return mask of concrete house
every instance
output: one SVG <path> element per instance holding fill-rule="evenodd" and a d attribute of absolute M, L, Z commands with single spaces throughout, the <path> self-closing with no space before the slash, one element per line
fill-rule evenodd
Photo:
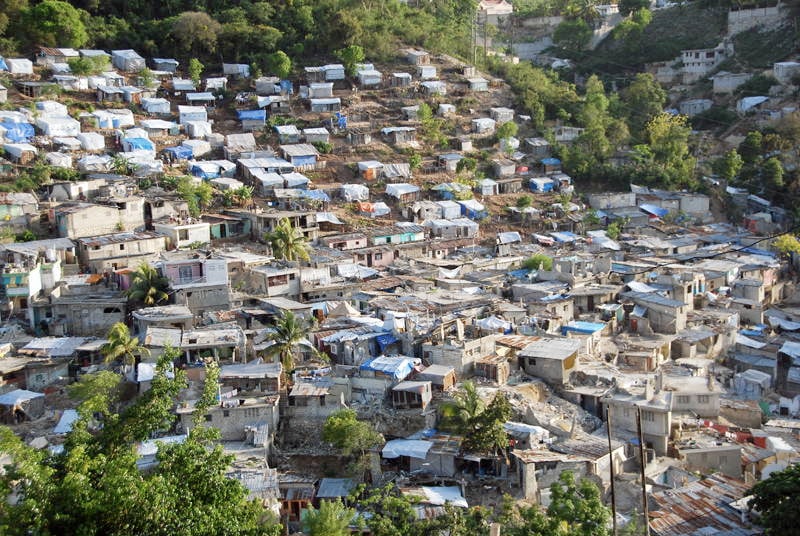
<path fill-rule="evenodd" d="M 562 339 L 550 338 L 541 338 L 540 340 L 532 342 L 523 349 L 517 353 L 518 366 L 529 375 L 535 376 L 558 385 L 568 384 L 571 372 L 577 369 L 577 359 L 579 351 L 586 345 L 582 340 L 566 338 Z"/>
<path fill-rule="evenodd" d="M 426 409 L 432 400 L 431 381 L 403 381 L 392 388 L 391 396 L 392 400 L 392 404 L 395 409 Z"/>
<path fill-rule="evenodd" d="M 165 236 L 169 247 L 178 249 L 188 247 L 193 244 L 197 243 L 208 244 L 211 240 L 211 235 L 210 224 L 207 222 L 195 222 L 163 221 L 153 223 L 153 229 L 158 233 Z"/>
<path fill-rule="evenodd" d="M 51 219 L 55 224 L 59 237 L 80 238 L 114 233 L 126 230 L 133 230 L 144 227 L 144 198 L 138 197 L 131 197 L 122 199 L 112 200 L 112 204 L 66 203 L 51 210 Z"/>
<path fill-rule="evenodd" d="M 203 422 L 205 426 L 217 428 L 220 432 L 220 439 L 224 441 L 247 441 L 254 442 L 254 435 L 261 435 L 258 446 L 269 449 L 276 430 L 280 421 L 279 403 L 279 396 L 275 395 L 241 398 L 235 395 L 236 391 L 226 391 L 219 404 L 208 409 Z M 190 403 L 186 407 L 180 406 L 175 410 L 185 431 L 190 431 L 194 426 L 194 406 Z"/>
<path fill-rule="evenodd" d="M 457 376 L 463 378 L 472 377 L 476 360 L 495 354 L 496 346 L 496 335 L 490 335 L 471 340 L 449 340 L 439 343 L 423 343 L 422 348 L 422 357 L 433 365 L 442 365 L 454 369 Z"/>
<path fill-rule="evenodd" d="M 76 240 L 76 246 L 79 263 L 83 268 L 95 273 L 100 273 L 127 267 L 134 267 L 143 262 L 149 262 L 157 257 L 159 253 L 166 249 L 165 235 L 148 232 L 126 232 L 97 236 L 80 238 Z"/>
<path fill-rule="evenodd" d="M 672 426 L 672 408 L 673 400 L 672 393 L 667 391 L 655 392 L 652 380 L 647 380 L 645 388 L 632 387 L 619 390 L 609 398 L 605 400 L 611 416 L 613 428 L 623 430 L 630 433 L 637 433 L 637 413 L 641 414 L 641 420 L 644 440 L 648 449 L 653 449 L 656 455 L 663 456 L 667 454 L 667 448 Z"/>
<path fill-rule="evenodd" d="M 227 261 L 223 259 L 187 259 L 189 260 L 157 261 L 156 266 L 162 275 L 169 279 L 171 288 L 174 292 L 175 303 L 185 305 L 194 313 L 199 315 L 206 311 L 225 310 L 230 309 L 230 292 L 227 268 Z"/>
<path fill-rule="evenodd" d="M 630 319 L 630 328 L 636 332 L 646 332 L 648 328 L 658 333 L 675 334 L 685 329 L 687 324 L 687 314 L 689 306 L 685 302 L 667 298 L 657 293 L 633 292 L 628 292 L 621 295 L 630 300 L 642 309 L 635 310 Z"/>

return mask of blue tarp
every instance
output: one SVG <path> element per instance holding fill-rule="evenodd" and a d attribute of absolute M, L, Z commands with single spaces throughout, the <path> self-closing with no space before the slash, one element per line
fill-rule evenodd
<path fill-rule="evenodd" d="M 179 160 L 183 159 L 187 160 L 193 158 L 193 152 L 190 147 L 182 146 L 176 146 L 174 147 L 169 147 L 164 149 L 164 153 L 170 153 L 174 159 Z M 192 167 L 193 175 L 196 168 Z"/>
<path fill-rule="evenodd" d="M 548 233 L 558 242 L 563 243 L 567 243 L 576 241 L 579 237 L 575 234 L 567 231 L 563 231 L 559 232 L 554 232 Z"/>
<path fill-rule="evenodd" d="M 241 121 L 247 120 L 258 121 L 258 120 L 265 121 L 266 119 L 266 111 L 262 109 L 260 110 L 238 110 L 238 119 Z"/>
<path fill-rule="evenodd" d="M 382 353 L 384 352 L 386 347 L 398 341 L 398 339 L 391 333 L 386 333 L 376 337 L 376 341 L 380 347 Z"/>
<path fill-rule="evenodd" d="M 360 370 L 371 370 L 376 372 L 380 372 L 397 380 L 401 380 L 407 377 L 413 369 L 414 363 L 412 359 L 407 357 L 395 356 L 391 357 L 387 356 L 380 356 L 364 362 L 360 367 Z"/>
<path fill-rule="evenodd" d="M 548 166 L 557 166 L 561 164 L 561 161 L 557 158 L 549 157 L 547 158 L 543 158 L 541 161 L 542 164 Z"/>
<path fill-rule="evenodd" d="M 741 251 L 755 255 L 775 257 L 774 252 L 762 249 L 751 247 L 745 247 Z"/>
<path fill-rule="evenodd" d="M 605 328 L 605 323 L 599 323 L 583 321 L 573 321 L 566 325 L 561 327 L 562 335 L 566 335 L 568 332 L 572 332 L 586 334 L 593 334 Z"/>
<path fill-rule="evenodd" d="M 9 70 L 4 58 L 2 57 L 0 57 L 0 70 L 4 71 L 8 71 Z"/>
<path fill-rule="evenodd" d="M 668 209 L 663 208 L 656 205 L 650 204 L 642 204 L 638 206 L 642 210 L 657 217 L 661 218 L 665 216 L 669 213 Z"/>
<path fill-rule="evenodd" d="M 129 147 L 131 151 L 136 150 L 155 151 L 155 145 L 149 139 L 143 138 L 125 138 L 124 141 Z"/>
<path fill-rule="evenodd" d="M 293 85 L 291 81 L 292 80 L 281 80 L 279 83 L 281 89 L 281 93 L 285 93 L 292 94 L 293 92 Z"/>
<path fill-rule="evenodd" d="M 7 140 L 13 143 L 27 143 L 32 139 L 35 133 L 33 125 L 26 123 L 2 122 L 0 126 L 6 130 L 5 137 Z"/>

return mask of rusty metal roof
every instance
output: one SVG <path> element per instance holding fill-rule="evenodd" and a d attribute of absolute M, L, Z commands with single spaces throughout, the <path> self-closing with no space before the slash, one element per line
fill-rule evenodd
<path fill-rule="evenodd" d="M 749 487 L 742 481 L 720 474 L 715 474 L 677 489 L 653 493 L 649 523 L 653 536 L 679 536 L 714 533 L 728 531 L 743 535 L 758 535 L 761 531 L 751 527 L 747 519 L 743 521 L 741 511 L 732 504 L 745 496 Z"/>

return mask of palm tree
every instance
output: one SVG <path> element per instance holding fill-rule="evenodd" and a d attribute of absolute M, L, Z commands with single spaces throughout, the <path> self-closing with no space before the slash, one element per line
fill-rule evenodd
<path fill-rule="evenodd" d="M 445 403 L 441 405 L 443 427 L 458 433 L 465 434 L 468 430 L 470 423 L 485 410 L 485 406 L 477 391 L 475 384 L 470 381 L 465 381 L 462 386 L 462 390 L 457 393 L 454 401 Z"/>
<path fill-rule="evenodd" d="M 240 207 L 247 207 L 252 204 L 252 200 L 254 188 L 251 186 L 243 186 L 238 188 L 233 191 L 234 197 L 237 201 Z"/>
<path fill-rule="evenodd" d="M 295 367 L 295 359 L 297 346 L 302 345 L 314 350 L 307 338 L 310 326 L 309 323 L 289 310 L 285 310 L 277 320 L 273 331 L 269 334 L 268 339 L 274 343 L 268 350 L 272 356 L 278 356 L 283 366 L 284 372 L 289 376 Z"/>
<path fill-rule="evenodd" d="M 121 358 L 123 365 L 123 371 L 129 366 L 135 365 L 137 357 L 146 356 L 150 354 L 149 350 L 145 347 L 141 346 L 137 337 L 131 337 L 129 329 L 124 323 L 118 322 L 111 327 L 107 335 L 108 342 L 101 349 L 105 357 L 106 364 Z"/>
<path fill-rule="evenodd" d="M 273 254 L 276 258 L 289 261 L 309 261 L 309 247 L 306 238 L 300 230 L 292 226 L 288 218 L 283 218 L 278 221 L 273 231 L 265 233 L 264 238 L 270 245 Z"/>
<path fill-rule="evenodd" d="M 127 291 L 127 295 L 129 299 L 136 302 L 140 302 L 146 307 L 153 306 L 166 301 L 170 298 L 166 290 L 169 288 L 169 280 L 163 276 L 153 267 L 147 263 L 141 262 L 133 276 L 131 286 Z"/>

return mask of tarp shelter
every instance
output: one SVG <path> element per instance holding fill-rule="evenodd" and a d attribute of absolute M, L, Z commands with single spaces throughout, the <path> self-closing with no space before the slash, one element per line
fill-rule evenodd
<path fill-rule="evenodd" d="M 235 174 L 236 164 L 226 160 L 216 160 L 212 161 L 197 161 L 189 163 L 190 173 L 194 176 L 202 178 L 207 180 L 222 177 L 231 177 Z"/>
<path fill-rule="evenodd" d="M 462 209 L 462 214 L 468 218 L 473 219 L 482 219 L 486 217 L 487 213 L 484 205 L 476 200 L 472 199 L 470 200 L 457 201 Z"/>
<path fill-rule="evenodd" d="M 203 139 L 212 134 L 212 126 L 210 122 L 204 121 L 188 121 L 184 126 L 189 137 L 195 139 Z"/>
<path fill-rule="evenodd" d="M 508 333 L 512 330 L 512 324 L 495 316 L 491 316 L 476 321 L 477 326 L 486 331 Z"/>
<path fill-rule="evenodd" d="M 365 86 L 373 86 L 380 85 L 382 81 L 382 73 L 376 70 L 372 69 L 373 70 L 362 70 L 357 73 L 360 85 Z"/>
<path fill-rule="evenodd" d="M 25 163 L 33 158 L 39 151 L 32 145 L 25 143 L 8 143 L 3 146 L 5 153 L 15 161 Z"/>
<path fill-rule="evenodd" d="M 80 122 L 68 116 L 46 116 L 36 119 L 36 125 L 46 136 L 75 136 L 80 133 Z"/>
<path fill-rule="evenodd" d="M 141 106 L 144 111 L 151 114 L 170 114 L 170 101 L 163 98 L 143 98 L 141 101 Z"/>
<path fill-rule="evenodd" d="M 76 136 L 76 138 L 80 143 L 82 148 L 87 151 L 99 151 L 105 149 L 105 138 L 100 134 L 93 132 L 86 133 L 81 133 Z"/>
<path fill-rule="evenodd" d="M 390 459 L 395 459 L 403 456 L 418 459 L 425 459 L 433 443 L 429 441 L 412 439 L 394 439 L 386 442 L 381 452 L 383 458 Z"/>
<path fill-rule="evenodd" d="M 303 129 L 302 133 L 306 143 L 328 143 L 330 139 L 330 134 L 327 129 L 323 127 L 317 128 L 309 128 Z"/>
<path fill-rule="evenodd" d="M 210 144 L 208 141 L 196 139 L 192 139 L 183 141 L 181 145 L 187 147 L 191 149 L 194 157 L 199 157 L 204 155 L 210 153 L 212 149 Z"/>
<path fill-rule="evenodd" d="M 113 160 L 111 156 L 105 155 L 86 155 L 77 162 L 79 171 L 84 172 L 105 172 L 110 171 Z"/>
<path fill-rule="evenodd" d="M 357 163 L 359 173 L 364 179 L 368 180 L 372 180 L 377 179 L 380 175 L 383 169 L 384 165 L 380 162 L 372 160 L 367 161 L 361 161 Z"/>
<path fill-rule="evenodd" d="M 71 169 L 72 167 L 72 157 L 66 153 L 56 152 L 49 152 L 45 154 L 45 158 L 50 165 L 54 167 L 58 167 L 62 168 Z"/>
<path fill-rule="evenodd" d="M 121 142 L 124 152 L 141 151 L 155 151 L 155 144 L 147 138 L 135 137 L 130 138 L 123 138 Z"/>
<path fill-rule="evenodd" d="M 64 435 L 71 431 L 73 426 L 73 423 L 77 420 L 79 416 L 77 411 L 73 409 L 67 409 L 63 411 L 63 412 L 58 422 L 53 431 L 54 434 L 59 435 Z"/>
<path fill-rule="evenodd" d="M 193 158 L 193 153 L 191 147 L 187 147 L 182 145 L 183 146 L 177 146 L 165 148 L 164 151 L 172 160 L 188 160 Z"/>
<path fill-rule="evenodd" d="M 8 71 L 9 69 L 4 58 L 2 57 L 0 57 L 0 71 Z"/>
<path fill-rule="evenodd" d="M 283 173 L 282 175 L 284 182 L 286 188 L 298 188 L 303 189 L 308 187 L 310 183 L 310 179 L 304 175 L 297 172 Z"/>
<path fill-rule="evenodd" d="M 461 206 L 457 203 L 453 201 L 439 201 L 435 203 L 441 208 L 442 214 L 442 219 L 450 220 L 458 218 L 461 216 Z"/>
<path fill-rule="evenodd" d="M 575 234 L 567 231 L 563 231 L 561 232 L 553 232 L 549 233 L 555 240 L 556 242 L 563 243 L 569 243 L 577 241 L 579 237 Z"/>
<path fill-rule="evenodd" d="M 280 143 L 295 143 L 299 142 L 301 135 L 300 130 L 294 125 L 278 125 L 273 128 L 277 132 Z"/>
<path fill-rule="evenodd" d="M 266 121 L 266 110 L 239 110 L 237 113 L 239 121 Z"/>
<path fill-rule="evenodd" d="M 117 109 L 113 110 L 96 110 L 91 114 L 96 118 L 98 125 L 96 126 L 100 129 L 116 129 L 120 128 L 131 127 L 135 125 L 135 120 L 132 111 L 127 109 Z"/>
<path fill-rule="evenodd" d="M 27 59 L 21 58 L 7 58 L 5 62 L 9 72 L 16 75 L 33 75 L 33 62 Z"/>
<path fill-rule="evenodd" d="M 170 73 L 175 73 L 180 63 L 176 59 L 170 58 L 152 58 L 154 70 L 167 72 Z"/>
<path fill-rule="evenodd" d="M 638 207 L 646 213 L 651 217 L 656 218 L 662 218 L 666 216 L 669 212 L 669 210 L 652 204 L 642 204 Z"/>
<path fill-rule="evenodd" d="M 488 178 L 484 178 L 478 182 L 476 189 L 480 194 L 485 196 L 498 194 L 498 183 L 493 180 Z"/>
<path fill-rule="evenodd" d="M 0 128 L 2 128 L 4 138 L 10 142 L 15 143 L 27 143 L 32 139 L 35 134 L 33 125 L 26 123 L 5 122 L 0 123 Z"/>
<path fill-rule="evenodd" d="M 210 92 L 198 92 L 194 93 L 187 93 L 186 98 L 187 102 L 191 105 L 201 105 L 204 103 L 209 106 L 214 106 L 216 99 L 214 95 Z"/>
<path fill-rule="evenodd" d="M 250 69 L 249 65 L 245 64 L 231 64 L 223 63 L 223 74 L 237 77 L 244 78 L 250 77 Z"/>
<path fill-rule="evenodd" d="M 420 188 L 415 185 L 407 183 L 397 183 L 395 184 L 388 184 L 386 187 L 386 194 L 392 197 L 394 197 L 400 200 L 404 197 L 410 195 L 420 192 Z"/>
<path fill-rule="evenodd" d="M 76 151 L 81 150 L 82 146 L 80 141 L 75 137 L 53 137 L 53 143 L 56 149 L 60 151 Z"/>
<path fill-rule="evenodd" d="M 572 321 L 561 327 L 561 334 L 565 337 L 568 333 L 593 334 L 601 332 L 606 327 L 606 323 L 598 322 L 576 321 Z"/>
<path fill-rule="evenodd" d="M 178 106 L 179 120 L 180 124 L 185 124 L 191 121 L 198 121 L 207 122 L 208 119 L 206 107 L 202 106 Z"/>
<path fill-rule="evenodd" d="M 34 420 L 40 417 L 44 414 L 44 394 L 21 389 L 16 389 L 0 395 L 0 421 L 10 425 L 25 420 Z"/>
<path fill-rule="evenodd" d="M 347 202 L 360 201 L 367 201 L 369 198 L 369 188 L 363 185 L 355 184 L 343 184 L 340 190 L 342 199 Z"/>
<path fill-rule="evenodd" d="M 137 53 L 133 50 L 128 49 L 126 50 L 120 50 L 112 51 L 111 56 L 113 66 L 122 71 L 133 72 L 138 72 L 144 69 L 146 66 L 145 60 Z"/>
<path fill-rule="evenodd" d="M 385 216 L 391 213 L 391 209 L 385 203 L 381 202 L 370 203 L 368 202 L 359 202 L 358 205 L 359 213 L 365 216 L 373 218 Z"/>
<path fill-rule="evenodd" d="M 310 110 L 313 112 L 330 112 L 339 111 L 341 108 L 341 99 L 337 97 L 335 98 L 328 98 L 310 99 Z"/>
<path fill-rule="evenodd" d="M 542 192 L 549 192 L 553 191 L 555 186 L 555 182 L 551 179 L 546 177 L 539 177 L 530 179 L 529 183 L 531 191 Z"/>

